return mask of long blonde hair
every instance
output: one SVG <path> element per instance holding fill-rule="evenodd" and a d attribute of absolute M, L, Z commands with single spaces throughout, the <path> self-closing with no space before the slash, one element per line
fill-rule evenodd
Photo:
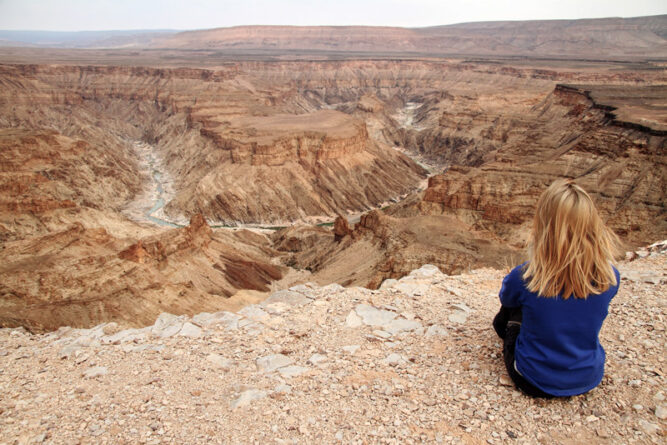
<path fill-rule="evenodd" d="M 565 299 L 573 295 L 577 298 L 585 298 L 591 294 L 599 294 L 618 283 L 611 263 L 619 251 L 619 241 L 617 236 L 604 224 L 591 198 L 585 190 L 570 180 L 557 180 L 542 194 L 538 201 L 528 248 L 528 264 L 523 273 L 528 289 L 544 297 L 555 297 L 559 295 Z"/>

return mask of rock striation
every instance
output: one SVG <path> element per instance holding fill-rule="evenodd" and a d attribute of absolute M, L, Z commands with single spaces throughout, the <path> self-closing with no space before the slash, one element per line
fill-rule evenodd
<path fill-rule="evenodd" d="M 53 330 L 63 326 L 87 327 L 102 322 L 115 322 L 125 326 L 145 326 L 161 312 L 167 311 L 179 314 L 192 314 L 205 310 L 236 309 L 246 303 L 233 296 L 241 289 L 262 292 L 270 291 L 269 284 L 283 276 L 285 268 L 271 262 L 271 247 L 265 237 L 256 237 L 252 243 L 241 233 L 214 233 L 201 215 L 195 215 L 189 226 L 146 237 L 129 245 L 128 240 L 115 237 L 103 229 L 90 229 L 76 223 L 63 231 L 4 244 L 3 262 L 0 266 L 0 326 L 23 326 L 34 332 Z"/>
<path fill-rule="evenodd" d="M 620 125 L 615 121 L 610 121 L 604 111 L 586 95 L 570 88 L 556 88 L 543 102 L 533 108 L 533 112 L 543 124 L 528 129 L 517 137 L 508 138 L 501 149 L 494 150 L 492 159 L 478 167 L 452 166 L 443 174 L 432 177 L 418 207 L 421 213 L 453 213 L 476 227 L 492 227 L 503 238 L 516 242 L 521 238 L 512 227 L 520 227 L 531 220 L 538 196 L 554 179 L 564 177 L 574 179 L 593 195 L 597 205 L 610 226 L 628 242 L 640 245 L 661 236 L 667 229 L 664 218 L 665 192 L 667 181 L 664 151 L 666 140 L 659 130 Z"/>

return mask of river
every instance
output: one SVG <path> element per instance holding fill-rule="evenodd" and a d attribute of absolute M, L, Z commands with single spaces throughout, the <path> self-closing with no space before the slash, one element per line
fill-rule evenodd
<path fill-rule="evenodd" d="M 132 141 L 140 169 L 144 175 L 150 178 L 143 192 L 131 203 L 127 207 L 124 212 L 129 217 L 140 222 L 149 222 L 160 226 L 177 228 L 187 226 L 188 220 L 184 218 L 177 220 L 171 218 L 164 213 L 164 207 L 175 195 L 172 178 L 168 175 L 163 162 L 154 146 L 142 141 Z M 414 193 L 425 189 L 429 177 L 435 172 L 436 168 L 411 152 L 401 147 L 393 147 L 400 151 L 429 172 L 429 176 L 419 184 L 416 190 L 390 199 L 375 208 L 380 209 L 392 204 L 400 202 Z M 414 102 L 407 102 L 403 108 L 399 110 L 394 117 L 402 128 L 420 130 L 414 123 L 417 111 L 422 104 Z M 228 225 L 208 222 L 215 228 L 240 228 L 276 230 L 294 222 L 281 225 L 243 224 Z M 322 222 L 322 218 L 309 218 L 301 222 L 323 225 L 331 225 L 334 220 L 327 220 Z M 350 213 L 346 217 L 350 223 L 358 222 L 361 215 L 371 209 Z"/>

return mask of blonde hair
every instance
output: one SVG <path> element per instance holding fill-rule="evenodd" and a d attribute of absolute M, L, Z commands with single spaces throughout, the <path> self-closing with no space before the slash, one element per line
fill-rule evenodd
<path fill-rule="evenodd" d="M 591 198 L 585 190 L 570 180 L 557 180 L 542 194 L 538 201 L 528 248 L 528 264 L 525 268 L 523 274 L 528 289 L 544 297 L 555 297 L 559 295 L 566 300 L 572 295 L 584 299 L 591 294 L 599 294 L 618 283 L 611 263 L 619 251 L 619 241 L 617 236 L 604 224 Z"/>

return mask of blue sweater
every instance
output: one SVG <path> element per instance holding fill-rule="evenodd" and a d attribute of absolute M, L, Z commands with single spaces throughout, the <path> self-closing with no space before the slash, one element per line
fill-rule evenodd
<path fill-rule="evenodd" d="M 549 394 L 556 396 L 570 396 L 584 393 L 599 385 L 604 373 L 605 352 L 599 341 L 598 335 L 608 311 L 609 303 L 619 290 L 617 285 L 598 295 L 590 295 L 585 299 L 579 299 L 572 296 L 566 300 L 560 297 L 540 297 L 527 289 L 522 274 L 524 264 L 515 268 L 504 278 L 500 292 L 501 304 L 508 307 L 522 307 L 522 324 L 516 344 L 515 357 L 516 368 L 531 384 Z M 618 271 L 614 268 L 618 284 L 621 280 Z"/>

